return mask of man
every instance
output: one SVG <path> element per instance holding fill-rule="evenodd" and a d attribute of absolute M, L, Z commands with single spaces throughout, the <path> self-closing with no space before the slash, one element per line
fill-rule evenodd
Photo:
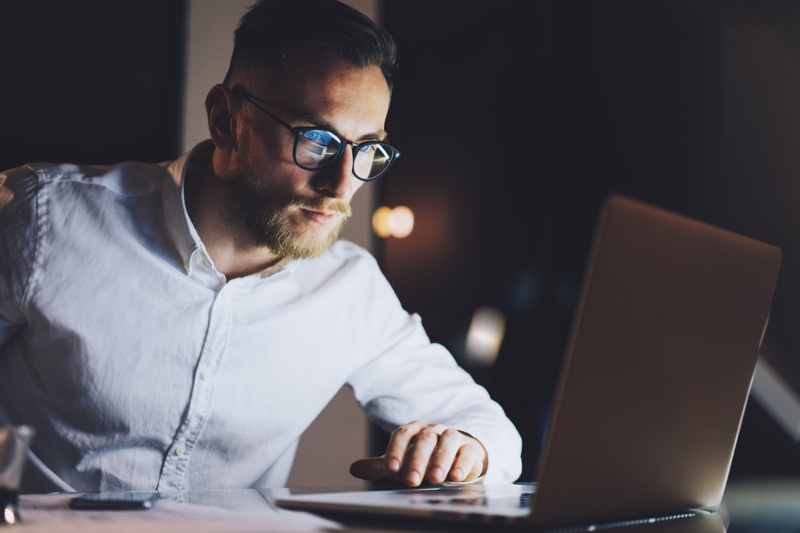
<path fill-rule="evenodd" d="M 23 490 L 174 489 L 284 486 L 300 436 L 341 386 L 347 383 L 368 415 L 392 433 L 385 455 L 351 464 L 351 473 L 368 480 L 388 475 L 409 484 L 514 480 L 520 473 L 520 436 L 502 411 L 441 346 L 431 344 L 419 322 L 403 310 L 373 258 L 361 248 L 336 238 L 350 211 L 350 198 L 365 182 L 382 177 L 399 154 L 387 141 L 384 129 L 391 93 L 396 48 L 389 35 L 360 13 L 333 0 L 263 0 L 249 10 L 237 30 L 231 66 L 224 82 L 210 89 L 206 102 L 210 139 L 176 161 L 159 165 L 128 163 L 107 167 L 31 165 L 0 173 L 0 414 L 4 423 L 33 425 L 36 432 Z"/>

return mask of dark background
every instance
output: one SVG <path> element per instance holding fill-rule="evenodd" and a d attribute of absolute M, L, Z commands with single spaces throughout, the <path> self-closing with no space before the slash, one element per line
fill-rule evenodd
<path fill-rule="evenodd" d="M 158 162 L 174 158 L 179 150 L 186 6 L 184 1 L 168 0 L 26 0 L 0 3 L 0 103 L 0 169 L 7 169 L 21 164 L 42 161 L 93 164 L 110 164 L 126 160 Z"/>
<path fill-rule="evenodd" d="M 432 339 L 448 346 L 505 408 L 524 436 L 524 479 L 534 479 L 540 440 L 598 210 L 608 192 L 620 192 L 783 247 L 784 259 L 766 343 L 765 357 L 797 385 L 798 322 L 800 167 L 796 145 L 800 137 L 800 3 L 793 1 L 574 0 L 463 2 L 390 1 L 383 3 L 382 18 L 401 44 L 401 62 L 388 127 L 392 141 L 404 154 L 382 185 L 382 203 L 412 207 L 417 227 L 409 238 L 382 240 L 380 250 L 383 267 L 407 308 L 420 314 Z M 800 472 L 799 448 L 754 400 L 748 405 L 731 476 Z M 495 367 L 473 368 L 463 359 L 463 339 L 475 308 L 488 304 L 505 312 L 507 332 Z"/>
<path fill-rule="evenodd" d="M 377 183 L 381 204 L 411 206 L 417 225 L 410 238 L 377 241 L 378 258 L 408 311 L 419 312 L 433 341 L 444 343 L 505 408 L 524 436 L 524 480 L 534 479 L 539 443 L 598 209 L 608 192 L 618 191 L 780 246 L 785 253 L 764 355 L 798 389 L 800 250 L 796 236 L 800 227 L 800 161 L 796 147 L 800 134 L 800 3 L 793 0 L 494 0 L 487 2 L 452 0 L 383 0 L 380 16 L 401 44 L 401 64 L 387 128 L 403 156 L 387 178 Z M 25 1 L 0 3 L 0 103 L 0 169 L 35 161 L 110 163 L 123 160 L 163 161 L 178 156 L 186 7 L 184 0 Z M 800 472 L 797 446 L 754 400 L 748 406 L 731 475 Z M 475 308 L 490 304 L 506 313 L 507 331 L 496 366 L 475 368 L 463 360 L 463 338 Z"/>

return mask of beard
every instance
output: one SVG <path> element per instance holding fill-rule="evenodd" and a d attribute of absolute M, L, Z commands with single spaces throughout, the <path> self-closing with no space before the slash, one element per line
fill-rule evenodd
<path fill-rule="evenodd" d="M 274 187 L 260 186 L 251 182 L 244 173 L 237 172 L 224 181 L 234 202 L 232 215 L 239 219 L 257 245 L 266 247 L 274 253 L 285 259 L 310 259 L 325 253 L 338 238 L 345 223 L 351 215 L 351 209 L 348 203 L 329 198 L 308 198 L 296 195 L 282 193 Z M 340 220 L 326 228 L 300 214 L 301 222 L 296 222 L 299 210 L 335 212 L 341 214 Z"/>

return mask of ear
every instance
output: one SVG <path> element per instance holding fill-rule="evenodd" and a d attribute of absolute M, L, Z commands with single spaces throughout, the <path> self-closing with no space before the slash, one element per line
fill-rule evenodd
<path fill-rule="evenodd" d="M 222 149 L 227 148 L 233 145 L 235 141 L 235 124 L 232 111 L 235 101 L 234 96 L 228 87 L 221 84 L 216 84 L 209 92 L 206 98 L 205 103 L 210 136 L 216 147 Z"/>

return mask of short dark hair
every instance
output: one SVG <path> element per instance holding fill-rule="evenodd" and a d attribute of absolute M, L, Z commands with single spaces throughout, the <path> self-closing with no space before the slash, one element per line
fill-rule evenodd
<path fill-rule="evenodd" d="M 337 0 L 258 0 L 248 10 L 242 18 L 234 34 L 234 48 L 229 69 L 225 79 L 226 84 L 242 60 L 262 61 L 279 66 L 286 65 L 294 54 L 309 50 L 326 51 L 347 60 L 356 67 L 378 66 L 382 71 L 391 91 L 397 64 L 397 48 L 394 40 L 387 30 L 359 11 Z"/>

